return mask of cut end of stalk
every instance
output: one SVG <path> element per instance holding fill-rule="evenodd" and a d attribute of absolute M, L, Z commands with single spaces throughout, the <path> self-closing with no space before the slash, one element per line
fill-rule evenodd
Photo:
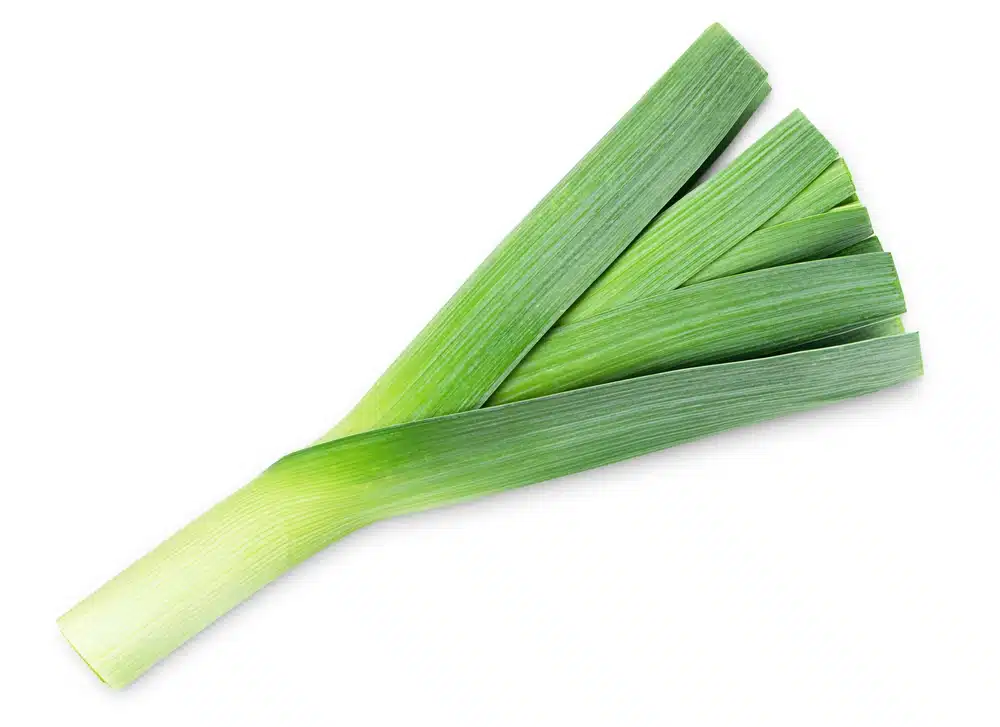
<path fill-rule="evenodd" d="M 126 684 L 111 684 L 91 662 L 76 644 L 69 631 L 70 626 L 66 623 L 66 619 L 69 614 L 65 614 L 56 621 L 58 627 L 62 636 L 75 653 L 84 663 L 93 674 L 103 683 L 111 688 L 116 689 L 123 687 Z"/>

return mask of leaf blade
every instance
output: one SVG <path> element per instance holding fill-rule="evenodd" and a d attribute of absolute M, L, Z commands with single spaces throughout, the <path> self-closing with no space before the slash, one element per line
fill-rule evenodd
<path fill-rule="evenodd" d="M 709 28 L 652 88 L 503 241 L 408 346 L 355 407 L 323 440 L 382 426 L 479 407 L 528 350 L 611 263 L 710 156 L 759 95 L 767 74 L 741 45 L 719 25 Z"/>
<path fill-rule="evenodd" d="M 594 316 L 628 302 L 678 287 L 756 230 L 819 176 L 837 157 L 836 150 L 800 111 L 795 111 L 768 132 L 722 171 L 662 212 L 613 264 L 573 305 L 559 322 L 565 324 Z"/>
<path fill-rule="evenodd" d="M 631 303 L 591 318 L 553 328 L 494 393 L 487 407 L 667 370 L 762 356 L 792 349 L 812 341 L 866 325 L 903 312 L 906 306 L 890 254 L 877 253 L 770 268 L 683 288 Z"/>

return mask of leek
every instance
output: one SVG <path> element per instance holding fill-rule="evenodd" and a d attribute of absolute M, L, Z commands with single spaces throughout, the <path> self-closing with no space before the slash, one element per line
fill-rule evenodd
<path fill-rule="evenodd" d="M 371 431 L 314 446 L 283 458 L 252 482 L 154 549 L 58 620 L 63 634 L 100 678 L 113 687 L 125 686 L 203 628 L 287 570 L 352 531 L 380 519 L 436 507 L 609 464 L 736 427 L 873 392 L 921 375 L 921 361 L 917 334 L 906 334 L 841 346 L 652 375 L 503 406 L 487 408 Z"/>
<path fill-rule="evenodd" d="M 287 456 L 100 588 L 58 620 L 65 637 L 101 679 L 114 687 L 124 686 L 230 609 L 297 564 L 355 529 L 385 518 L 449 504 L 597 467 L 747 424 L 876 391 L 922 374 L 917 334 L 902 334 L 903 297 L 890 255 L 882 252 L 846 167 L 833 147 L 800 112 L 794 112 L 715 177 L 700 179 L 770 90 L 763 68 L 717 24 L 703 34 L 632 109 L 509 234 L 341 422 L 315 445 Z"/>
<path fill-rule="evenodd" d="M 676 193 L 693 177 L 765 91 L 766 74 L 748 52 L 719 25 L 709 28 L 604 138 L 568 174 L 502 242 L 410 344 L 355 407 L 324 439 L 480 406 L 541 336 L 619 255 Z"/>

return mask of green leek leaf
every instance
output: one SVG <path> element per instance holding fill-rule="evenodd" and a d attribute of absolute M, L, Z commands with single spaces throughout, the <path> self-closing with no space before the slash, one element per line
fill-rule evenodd
<path fill-rule="evenodd" d="M 802 261 L 828 257 L 843 249 L 866 239 L 872 235 L 872 228 L 867 209 L 860 204 L 851 204 L 833 209 L 824 213 L 762 228 L 751 235 L 724 255 L 702 269 L 684 284 L 689 285 L 754 270 Z"/>
<path fill-rule="evenodd" d="M 825 337 L 811 342 L 801 349 L 809 349 L 848 344 L 878 338 L 901 335 L 905 330 L 902 321 L 898 316 Z"/>
<path fill-rule="evenodd" d="M 761 356 L 794 348 L 814 340 L 841 333 L 902 313 L 906 308 L 890 254 L 880 253 L 816 261 L 766 269 L 687 287 L 620 306 L 604 314 L 555 328 L 535 347 L 487 402 L 487 406 L 506 403 L 666 370 Z"/>
<path fill-rule="evenodd" d="M 820 175 L 837 157 L 836 151 L 800 111 L 796 111 L 757 141 L 726 168 L 661 213 L 643 233 L 579 299 L 559 322 L 566 324 L 588 318 L 629 302 L 678 287 L 764 224 Z"/>
<path fill-rule="evenodd" d="M 846 163 L 841 159 L 836 159 L 819 177 L 773 217 L 762 227 L 768 227 L 823 213 L 844 203 L 855 195 L 855 186 Z"/>
<path fill-rule="evenodd" d="M 767 75 L 745 49 L 719 25 L 709 28 L 604 138 L 569 173 L 502 242 L 410 344 L 355 407 L 324 439 L 427 417 L 475 408 L 485 401 L 517 363 L 562 314 L 620 254 L 664 206 L 693 177 L 760 97 Z"/>
<path fill-rule="evenodd" d="M 807 348 L 815 348 L 835 345 L 839 345 L 882 337 L 903 334 L 905 330 L 902 320 L 898 317 L 894 317 L 838 334 L 834 334 L 811 343 Z M 861 255 L 878 252 L 882 252 L 883 248 L 878 237 L 873 236 L 836 253 L 832 257 L 840 257 L 852 255 Z"/>
<path fill-rule="evenodd" d="M 769 84 L 765 81 L 758 90 L 755 96 L 726 136 L 720 143 L 695 174 L 675 195 L 665 208 L 685 195 L 708 178 L 711 167 L 725 151 L 757 110 L 772 90 Z"/>
<path fill-rule="evenodd" d="M 875 252 L 881 252 L 883 248 L 877 236 L 872 236 L 868 238 L 835 253 L 831 257 L 855 255 L 860 254 L 865 254 Z"/>

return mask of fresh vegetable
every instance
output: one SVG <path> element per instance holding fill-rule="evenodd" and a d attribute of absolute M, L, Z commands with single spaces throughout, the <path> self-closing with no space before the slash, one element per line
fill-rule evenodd
<path fill-rule="evenodd" d="M 743 425 L 875 391 L 922 374 L 918 335 L 902 333 L 903 297 L 891 256 L 883 252 L 845 164 L 830 143 L 796 110 L 713 178 L 702 176 L 770 91 L 764 71 L 726 30 L 713 25 L 502 242 L 341 422 L 313 446 L 288 455 L 100 588 L 58 620 L 64 636 L 103 681 L 123 687 L 242 600 L 330 543 L 371 522 L 579 472 Z"/>

